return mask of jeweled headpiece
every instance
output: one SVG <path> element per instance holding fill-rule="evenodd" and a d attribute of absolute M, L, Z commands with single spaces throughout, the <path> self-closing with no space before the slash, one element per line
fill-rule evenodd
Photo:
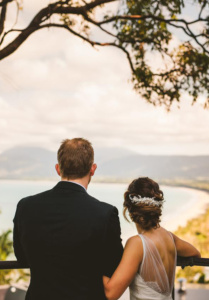
<path fill-rule="evenodd" d="M 162 205 L 162 202 L 164 201 L 158 201 L 154 199 L 154 196 L 153 198 L 147 197 L 142 197 L 139 195 L 135 196 L 129 195 L 129 197 L 132 203 L 135 204 L 141 203 L 144 204 L 151 206 L 158 206 Z"/>

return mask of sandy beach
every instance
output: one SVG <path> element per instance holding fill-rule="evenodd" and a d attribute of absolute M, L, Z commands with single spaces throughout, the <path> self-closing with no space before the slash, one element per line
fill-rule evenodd
<path fill-rule="evenodd" d="M 191 195 L 191 199 L 189 203 L 185 204 L 184 204 L 182 200 L 182 206 L 177 208 L 175 213 L 173 213 L 171 217 L 171 215 L 163 215 L 161 225 L 167 229 L 171 231 L 175 231 L 178 227 L 179 226 L 185 226 L 187 222 L 188 221 L 193 218 L 197 217 L 205 212 L 205 211 L 209 205 L 209 193 L 205 191 L 198 190 L 190 188 L 181 187 L 178 189 L 186 190 L 188 194 L 189 192 Z"/>

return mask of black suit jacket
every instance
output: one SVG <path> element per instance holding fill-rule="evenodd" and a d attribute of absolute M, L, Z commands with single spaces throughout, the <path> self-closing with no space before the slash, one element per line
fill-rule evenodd
<path fill-rule="evenodd" d="M 22 263 L 30 265 L 31 275 L 31 282 L 26 296 L 26 300 L 101 300 L 105 299 L 102 281 L 102 275 L 111 276 L 120 261 L 123 250 L 120 237 L 120 227 L 117 210 L 114 206 L 99 201 L 88 194 L 83 187 L 73 183 L 61 181 L 51 190 L 32 196 L 23 199 L 18 203 L 16 213 L 14 219 L 14 250 L 18 261 Z"/>

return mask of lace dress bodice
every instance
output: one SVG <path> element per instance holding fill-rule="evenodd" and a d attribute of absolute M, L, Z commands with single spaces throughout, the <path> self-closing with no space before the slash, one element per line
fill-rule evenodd
<path fill-rule="evenodd" d="M 174 281 L 175 276 L 176 260 L 176 249 L 174 243 L 174 259 L 172 272 L 169 274 L 167 274 L 165 268 L 158 250 L 152 240 L 145 236 L 139 233 L 143 246 L 143 259 L 139 271 L 136 275 L 130 286 L 130 300 L 172 300 L 172 292 Z M 172 234 L 171 236 L 172 240 L 173 240 Z"/>

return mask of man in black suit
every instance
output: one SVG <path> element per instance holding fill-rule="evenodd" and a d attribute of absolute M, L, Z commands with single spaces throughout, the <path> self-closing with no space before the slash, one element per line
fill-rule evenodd
<path fill-rule="evenodd" d="M 18 262 L 29 265 L 31 272 L 31 281 L 25 300 L 101 300 L 106 299 L 103 291 L 102 276 L 105 275 L 110 277 L 119 263 L 123 252 L 120 236 L 120 227 L 117 209 L 111 205 L 99 201 L 88 194 L 86 190 L 97 166 L 94 162 L 94 152 L 92 146 L 87 140 L 79 138 L 65 140 L 61 145 L 58 151 L 58 163 L 56 167 L 57 172 L 61 177 L 61 181 L 52 189 L 36 195 L 24 198 L 18 203 L 14 221 L 14 249 Z"/>

